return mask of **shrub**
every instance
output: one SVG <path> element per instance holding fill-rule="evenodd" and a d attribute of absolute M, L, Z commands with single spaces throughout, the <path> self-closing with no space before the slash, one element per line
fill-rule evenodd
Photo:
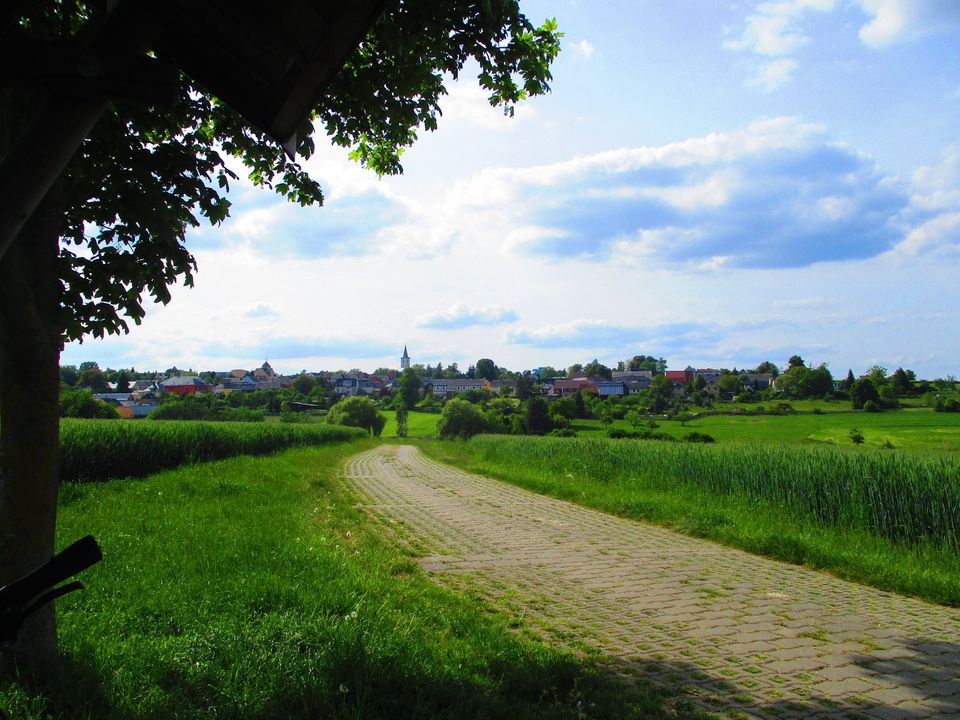
<path fill-rule="evenodd" d="M 685 436 L 685 441 L 688 442 L 714 443 L 715 439 L 708 434 L 694 431 Z"/>
<path fill-rule="evenodd" d="M 852 442 L 857 445 L 863 444 L 865 440 L 863 433 L 857 428 L 854 428 L 849 431 L 849 436 Z"/>
<path fill-rule="evenodd" d="M 863 409 L 865 412 L 874 413 L 880 412 L 882 409 L 879 403 L 872 400 L 868 400 L 863 404 Z"/>
<path fill-rule="evenodd" d="M 386 418 L 377 410 L 376 406 L 370 398 L 358 396 L 343 399 L 334 405 L 330 410 L 327 416 L 327 423 L 332 424 L 363 428 L 373 435 L 379 437 L 386 423 Z"/>
<path fill-rule="evenodd" d="M 445 404 L 437 425 L 437 432 L 440 437 L 446 439 L 466 439 L 488 430 L 488 423 L 486 417 L 478 407 L 463 399 L 453 398 Z"/>
<path fill-rule="evenodd" d="M 547 435 L 554 437 L 576 437 L 577 433 L 573 430 L 568 427 L 561 428 L 555 428 Z"/>
<path fill-rule="evenodd" d="M 59 411 L 60 417 L 69 418 L 96 419 L 119 419 L 119 415 L 112 406 L 93 397 L 92 393 L 84 389 L 62 391 L 59 400 Z"/>

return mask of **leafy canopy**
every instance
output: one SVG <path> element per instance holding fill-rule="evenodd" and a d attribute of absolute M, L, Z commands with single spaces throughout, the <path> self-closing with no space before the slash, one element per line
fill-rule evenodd
<path fill-rule="evenodd" d="M 181 75 L 176 100 L 167 107 L 148 107 L 120 101 L 113 103 L 68 166 L 65 175 L 66 205 L 59 260 L 63 340 L 129 331 L 125 317 L 137 323 L 143 318 L 145 296 L 163 304 L 171 300 L 168 286 L 178 281 L 192 285 L 196 262 L 185 245 L 187 229 L 204 221 L 219 225 L 229 214 L 228 192 L 241 167 L 256 186 L 268 188 L 300 205 L 322 204 L 323 192 L 298 161 L 289 159 L 280 147 L 186 77 Z M 519 100 L 549 91 L 550 65 L 560 50 L 560 35 L 552 19 L 537 28 L 520 12 L 518 0 L 399 0 L 391 4 L 334 79 L 298 137 L 297 156 L 308 159 L 315 150 L 315 127 L 336 144 L 351 149 L 351 157 L 380 174 L 402 173 L 400 156 L 422 130 L 436 130 L 446 81 L 457 78 L 470 61 L 491 103 L 510 115 Z M 82 34 L 95 19 L 98 4 L 91 2 L 47 0 L 25 4 L 19 25 L 33 36 L 50 39 Z M 32 98 L 23 95 L 8 116 L 9 129 L 18 132 L 29 122 Z"/>

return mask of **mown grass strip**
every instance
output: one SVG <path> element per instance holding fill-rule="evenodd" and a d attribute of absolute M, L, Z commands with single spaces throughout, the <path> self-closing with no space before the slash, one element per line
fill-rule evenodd
<path fill-rule="evenodd" d="M 261 455 L 294 446 L 318 445 L 363 437 L 367 434 L 360 429 L 328 425 L 268 424 L 184 421 L 129 422 L 63 419 L 61 423 L 60 440 L 60 465 L 61 479 L 66 482 L 100 481 L 114 478 L 139 477 L 188 463 L 215 460 L 242 454 Z"/>
<path fill-rule="evenodd" d="M 850 579 L 952 605 L 960 605 L 960 457 L 873 452 L 853 453 L 821 448 L 737 445 L 714 446 L 621 440 L 480 436 L 467 443 L 421 443 L 421 447 L 435 458 L 541 492 L 626 517 L 652 521 L 773 557 L 830 570 Z"/>
<path fill-rule="evenodd" d="M 104 560 L 82 576 L 88 589 L 57 601 L 63 660 L 51 673 L 32 683 L 0 685 L 0 708 L 12 718 L 253 718 L 546 718 L 691 716 L 678 696 L 625 686 L 581 659 L 509 630 L 508 620 L 468 596 L 441 588 L 428 581 L 411 557 L 398 550 L 358 507 L 336 475 L 346 456 L 373 446 L 367 441 L 292 450 L 264 458 L 242 457 L 184 467 L 139 480 L 65 486 L 60 515 L 60 536 L 64 544 L 88 532 L 96 535 L 104 550 Z"/>

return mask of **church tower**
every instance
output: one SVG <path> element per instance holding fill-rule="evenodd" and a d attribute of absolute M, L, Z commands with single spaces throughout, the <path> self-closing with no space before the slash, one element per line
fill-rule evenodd
<path fill-rule="evenodd" d="M 407 348 L 408 347 L 404 346 L 403 354 L 400 361 L 401 365 L 401 370 L 409 369 L 410 365 L 410 358 L 408 354 Z"/>

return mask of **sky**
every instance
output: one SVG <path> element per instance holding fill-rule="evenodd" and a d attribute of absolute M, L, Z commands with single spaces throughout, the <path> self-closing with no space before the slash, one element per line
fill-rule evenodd
<path fill-rule="evenodd" d="M 598 360 L 610 366 L 638 354 L 665 357 L 670 367 L 754 367 L 767 359 L 783 367 L 794 353 L 841 376 L 875 366 L 911 368 L 927 379 L 960 374 L 960 4 L 957 0 L 552 0 L 521 0 L 521 8 L 535 24 L 554 17 L 564 35 L 550 94 L 523 102 L 512 119 L 488 105 L 471 72 L 450 83 L 437 132 L 424 132 L 403 157 L 404 175 L 380 179 L 322 141 L 306 166 L 325 190 L 325 206 L 302 208 L 245 182 L 234 184 L 230 220 L 188 232 L 187 243 L 199 263 L 194 288 L 175 287 L 169 305 L 150 306 L 145 320 L 128 334 L 68 344 L 62 364 L 93 360 L 112 368 L 222 370 L 257 367 L 267 359 L 278 372 L 397 367 L 405 345 L 414 363 L 468 366 L 485 356 L 512 371 Z"/>

